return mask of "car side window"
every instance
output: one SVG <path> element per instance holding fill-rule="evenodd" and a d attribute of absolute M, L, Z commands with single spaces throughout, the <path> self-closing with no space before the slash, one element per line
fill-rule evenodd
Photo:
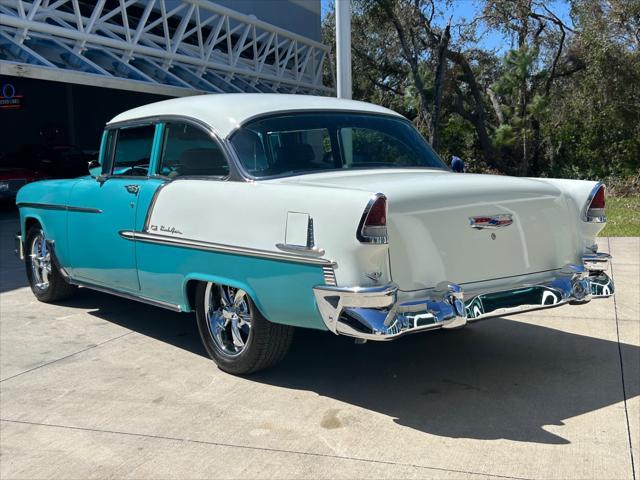
<path fill-rule="evenodd" d="M 219 145 L 203 130 L 193 125 L 182 123 L 167 123 L 165 127 L 163 148 L 158 169 L 158 174 L 173 178 L 184 176 L 210 176 L 225 177 L 229 175 L 229 167 L 225 157 Z"/>
<path fill-rule="evenodd" d="M 111 174 L 117 176 L 147 176 L 149 172 L 149 166 L 155 130 L 155 125 L 146 125 L 135 127 L 125 127 L 118 130 L 115 141 L 115 146 L 111 170 Z"/>
<path fill-rule="evenodd" d="M 104 144 L 102 145 L 99 159 L 100 167 L 100 171 L 102 175 L 109 175 L 111 168 L 111 162 L 116 139 L 117 135 L 117 130 L 111 129 L 106 131 L 106 135 Z"/>

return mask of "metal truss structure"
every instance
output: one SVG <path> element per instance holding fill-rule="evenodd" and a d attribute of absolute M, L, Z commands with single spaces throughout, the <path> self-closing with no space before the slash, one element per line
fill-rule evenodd
<path fill-rule="evenodd" d="M 44 79 L 175 96 L 217 92 L 268 92 L 322 94 L 334 91 L 322 84 L 323 64 L 328 55 L 328 46 L 206 0 L 0 0 L 0 74 Z"/>

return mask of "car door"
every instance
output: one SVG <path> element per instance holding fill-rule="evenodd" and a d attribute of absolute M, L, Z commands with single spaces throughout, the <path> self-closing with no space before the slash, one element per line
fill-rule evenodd
<path fill-rule="evenodd" d="M 140 288 L 136 266 L 135 243 L 121 236 L 120 231 L 135 229 L 138 195 L 148 181 L 151 163 L 154 156 L 154 141 L 156 126 L 151 124 L 108 129 L 101 153 L 102 175 L 76 183 L 70 195 L 69 205 L 98 210 L 99 214 L 89 215 L 78 209 L 70 208 L 68 212 L 68 231 L 73 277 L 78 280 L 119 290 L 137 292 Z"/>
<path fill-rule="evenodd" d="M 209 181 L 211 190 L 217 188 L 217 184 L 228 179 L 230 171 L 228 162 L 220 144 L 212 137 L 211 133 L 194 124 L 175 120 L 165 122 L 162 131 L 162 142 L 159 141 L 157 160 L 154 164 L 155 177 L 151 178 L 139 194 L 138 216 L 136 230 L 143 230 L 147 214 L 151 205 L 153 194 L 163 181 L 172 182 L 186 182 L 205 179 Z M 180 303 L 182 299 L 182 277 L 169 267 L 173 262 L 158 254 L 158 246 L 143 242 L 136 242 L 136 255 L 138 272 L 142 293 L 149 298 L 161 299 L 173 303 Z M 181 214 L 167 212 L 163 217 L 169 221 L 164 223 L 154 221 L 147 225 L 148 233 L 179 237 L 184 234 L 180 231 Z M 200 215 L 206 222 L 211 205 L 194 205 L 193 211 L 182 211 L 182 215 Z"/>

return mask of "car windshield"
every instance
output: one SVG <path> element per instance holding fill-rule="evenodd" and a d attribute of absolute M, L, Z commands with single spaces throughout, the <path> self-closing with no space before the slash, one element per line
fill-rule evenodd
<path fill-rule="evenodd" d="M 231 136 L 230 140 L 243 166 L 251 176 L 259 178 L 292 175 L 322 171 L 349 169 L 410 168 L 431 168 L 442 169 L 447 168 L 408 120 L 387 115 L 324 112 L 320 113 L 290 113 L 260 118 L 247 123 Z"/>

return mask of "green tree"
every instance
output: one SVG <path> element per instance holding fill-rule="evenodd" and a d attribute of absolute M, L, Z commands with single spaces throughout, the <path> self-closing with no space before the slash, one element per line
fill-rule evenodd
<path fill-rule="evenodd" d="M 452 3 L 426 0 L 354 0 L 353 24 L 354 98 L 381 104 L 400 112 L 412 120 L 443 156 L 463 156 L 472 170 L 496 170 L 507 174 L 600 177 L 607 175 L 629 175 L 639 170 L 640 149 L 640 0 L 571 0 L 569 19 L 552 11 L 559 5 L 537 0 L 480 0 L 477 16 L 467 22 L 452 22 Z M 482 33 L 502 36 L 511 48 L 498 53 L 479 47 Z M 325 43 L 332 44 L 334 20 L 330 14 L 324 24 Z"/>

